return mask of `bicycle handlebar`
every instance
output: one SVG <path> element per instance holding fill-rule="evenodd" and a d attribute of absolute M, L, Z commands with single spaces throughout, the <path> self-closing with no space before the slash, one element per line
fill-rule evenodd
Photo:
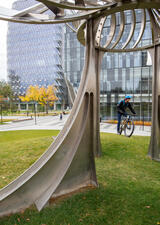
<path fill-rule="evenodd" d="M 135 114 L 122 114 L 124 117 L 131 116 L 132 117 L 137 115 Z"/>

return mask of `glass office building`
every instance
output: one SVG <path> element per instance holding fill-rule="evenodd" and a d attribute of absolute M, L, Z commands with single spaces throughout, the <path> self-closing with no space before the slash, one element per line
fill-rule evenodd
<path fill-rule="evenodd" d="M 62 86 L 62 82 L 60 81 L 64 75 L 62 65 L 62 55 L 63 33 L 63 25 L 59 24 L 57 25 L 47 24 L 45 25 L 12 23 L 10 22 L 8 26 L 7 53 L 8 63 L 7 61 L 8 69 L 8 76 L 14 86 L 14 77 L 18 78 L 15 83 L 14 89 L 15 93 L 17 88 L 17 95 L 24 95 L 29 85 L 38 85 L 39 87 L 43 86 L 47 87 L 49 85 L 54 84 L 57 86 Z M 13 3 L 12 9 L 20 10 L 26 8 L 38 3 L 34 0 L 18 0 Z M 67 93 L 60 93 L 59 96 L 59 104 L 64 100 L 62 95 Z M 49 9 L 46 13 L 53 13 Z M 64 92 L 64 87 L 58 90 L 63 89 Z"/>
<path fill-rule="evenodd" d="M 151 121 L 152 93 L 152 66 L 147 64 L 148 58 L 147 51 L 138 51 L 140 52 L 120 53 L 105 53 L 102 64 L 100 79 L 100 110 L 102 119 L 117 119 L 117 114 L 116 107 L 118 102 L 126 96 L 124 95 L 129 95 L 133 96 L 132 103 L 134 107 L 137 114 L 137 120 L 142 120 Z M 84 63 L 84 48 L 77 40 L 76 35 L 70 28 L 66 27 L 64 33 L 65 31 L 65 41 L 64 45 L 65 49 L 64 62 L 65 74 L 73 85 L 75 87 L 79 86 L 80 79 Z M 120 48 L 122 44 L 127 38 L 130 30 L 131 24 L 131 12 L 126 10 L 125 14 L 126 22 L 124 35 L 123 35 L 119 44 L 118 48 Z M 141 41 L 138 46 L 146 45 L 151 43 L 151 37 L 150 22 L 147 14 L 147 22 L 146 28 Z M 136 10 L 136 31 L 131 41 L 130 45 L 131 47 L 137 38 L 141 28 L 141 21 L 142 19 L 141 10 Z M 102 38 L 102 43 L 106 37 L 109 33 L 110 23 L 111 21 L 109 16 L 105 23 L 104 29 L 102 34 L 105 38 Z M 116 15 L 117 19 L 117 23 L 116 34 L 118 34 L 120 25 L 120 17 L 118 13 Z M 111 45 L 114 43 L 115 39 L 112 40 Z"/>
<path fill-rule="evenodd" d="M 75 90 L 78 89 L 81 77 L 81 75 L 84 63 L 84 48 L 77 39 L 77 37 L 75 33 L 67 26 L 65 26 L 64 29 L 64 39 L 65 37 L 64 44 L 64 61 L 63 59 L 64 65 L 64 73 L 75 89 Z"/>

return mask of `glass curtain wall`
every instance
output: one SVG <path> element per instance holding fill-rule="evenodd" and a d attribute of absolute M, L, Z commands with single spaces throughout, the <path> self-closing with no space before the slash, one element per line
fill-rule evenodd
<path fill-rule="evenodd" d="M 120 53 L 106 53 L 103 59 L 101 75 L 101 115 L 103 119 L 117 119 L 117 114 L 116 107 L 118 102 L 122 99 L 124 99 L 125 95 L 132 95 L 132 103 L 134 107 L 137 114 L 137 118 L 135 119 L 149 121 L 151 120 L 151 113 L 152 91 L 152 66 L 147 64 L 148 55 L 146 51 L 138 51 L 140 52 Z M 131 11 L 125 11 L 125 16 L 126 22 L 123 35 L 117 47 L 118 48 L 122 47 L 122 44 L 126 41 L 130 31 L 131 25 Z M 136 10 L 136 30 L 132 39 L 128 47 L 132 47 L 136 41 L 140 32 L 141 26 L 142 14 L 142 10 Z M 145 31 L 143 35 L 142 40 L 137 46 L 140 47 L 151 43 L 151 36 L 150 23 L 148 15 L 146 10 L 147 19 L 147 23 Z M 105 27 L 103 33 L 104 39 L 102 39 L 102 45 L 109 33 L 110 27 L 110 17 L 106 20 Z M 120 14 L 117 12 L 116 17 L 117 24 L 115 38 L 119 31 L 120 25 Z M 115 37 L 110 45 L 114 44 Z"/>
<path fill-rule="evenodd" d="M 77 39 L 77 37 L 75 33 L 67 26 L 65 26 L 64 29 L 64 38 L 65 36 L 64 45 L 64 73 L 73 86 L 76 91 L 78 89 L 81 77 L 81 75 L 84 63 L 84 46 L 81 45 Z"/>
<path fill-rule="evenodd" d="M 61 86 L 61 82 L 58 81 L 62 79 L 62 74 L 64 77 L 64 73 L 62 65 L 62 53 L 63 31 L 63 25 L 59 24 L 57 25 L 49 24 L 43 25 L 31 24 L 27 24 L 13 23 L 9 22 L 8 26 L 7 47 L 7 57 L 8 77 L 12 82 L 13 87 L 16 95 L 24 95 L 28 86 L 33 85 L 44 86 L 46 87 L 53 84 Z M 21 10 L 31 6 L 37 4 L 38 2 L 34 0 L 18 0 L 13 3 L 12 8 L 14 9 Z M 62 93 L 59 97 L 59 101 L 56 103 L 59 104 L 64 101 L 64 95 L 67 93 Z M 13 82 L 15 76 L 18 80 L 18 82 Z M 49 9 L 46 13 L 53 13 Z M 64 88 L 60 88 L 58 89 L 64 91 Z"/>
<path fill-rule="evenodd" d="M 152 66 L 147 63 L 148 56 L 147 51 L 138 51 L 140 52 L 120 53 L 106 53 L 103 59 L 100 78 L 100 108 L 101 118 L 105 120 L 117 119 L 117 103 L 127 95 L 133 96 L 132 103 L 134 107 L 137 114 L 136 120 L 140 120 L 151 121 L 152 95 Z M 79 85 L 81 75 L 84 63 L 84 48 L 77 40 L 76 35 L 70 28 L 66 27 L 65 29 L 64 60 L 64 68 L 65 74 L 73 85 L 76 89 Z M 126 23 L 124 33 L 117 48 L 120 48 L 127 38 L 130 30 L 131 24 L 131 14 L 130 10 L 125 12 Z M 147 21 L 146 28 L 141 41 L 138 46 L 146 45 L 151 43 L 151 34 L 149 18 L 147 13 Z M 133 37 L 129 47 L 133 46 L 139 34 L 141 27 L 141 21 L 142 19 L 141 10 L 136 10 L 136 31 Z M 102 34 L 103 36 L 102 42 L 106 42 L 106 38 L 109 33 L 111 21 L 109 16 L 105 23 L 105 26 Z M 120 17 L 119 13 L 116 14 L 117 20 L 116 36 L 118 35 L 120 24 Z M 116 37 L 112 40 L 111 46 L 113 44 L 116 38 Z"/>

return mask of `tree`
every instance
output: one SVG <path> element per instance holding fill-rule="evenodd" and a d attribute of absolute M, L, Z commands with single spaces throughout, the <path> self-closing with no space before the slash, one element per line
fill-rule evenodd
<path fill-rule="evenodd" d="M 43 85 L 40 89 L 38 86 L 29 86 L 29 88 L 28 88 L 25 96 L 19 96 L 20 100 L 24 102 L 28 102 L 32 101 L 37 102 L 43 105 L 46 109 L 46 113 L 48 114 L 48 106 L 53 106 L 55 101 L 59 100 L 58 99 L 56 96 L 56 87 L 55 89 L 54 85 L 49 85 L 46 89 Z"/>
<path fill-rule="evenodd" d="M 46 107 L 46 112 L 48 115 L 48 106 L 53 106 L 55 101 L 59 100 L 58 99 L 56 96 L 56 87 L 55 89 L 54 85 L 49 85 L 48 88 L 43 87 L 43 85 L 40 89 L 39 102 L 39 103 Z"/>
<path fill-rule="evenodd" d="M 11 87 L 8 83 L 4 81 L 0 81 L 0 95 L 6 98 L 9 98 L 11 100 L 13 96 L 13 92 Z"/>
<path fill-rule="evenodd" d="M 27 102 L 31 102 L 29 101 L 38 102 L 39 98 L 39 87 L 38 86 L 34 86 L 30 85 L 26 92 L 26 95 L 24 96 L 20 96 L 18 97 L 22 100 L 20 101 Z"/>
<path fill-rule="evenodd" d="M 0 81 L 0 96 L 1 110 L 2 112 L 2 103 L 3 105 L 3 109 L 8 110 L 10 106 L 10 110 L 11 108 L 11 103 L 13 100 L 13 92 L 11 86 L 5 81 Z"/>

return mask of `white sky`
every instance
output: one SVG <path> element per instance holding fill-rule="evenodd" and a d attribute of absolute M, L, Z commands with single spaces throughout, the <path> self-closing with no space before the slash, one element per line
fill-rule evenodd
<path fill-rule="evenodd" d="M 7 48 L 6 44 L 7 38 L 6 40 L 7 34 L 7 24 L 9 24 L 5 21 L 1 21 L 0 19 L 0 80 L 5 79 L 6 81 L 7 77 L 7 51 L 6 47 Z M 11 8 L 12 4 L 15 1 L 13 0 L 0 0 L 0 6 L 6 7 L 7 8 Z"/>

